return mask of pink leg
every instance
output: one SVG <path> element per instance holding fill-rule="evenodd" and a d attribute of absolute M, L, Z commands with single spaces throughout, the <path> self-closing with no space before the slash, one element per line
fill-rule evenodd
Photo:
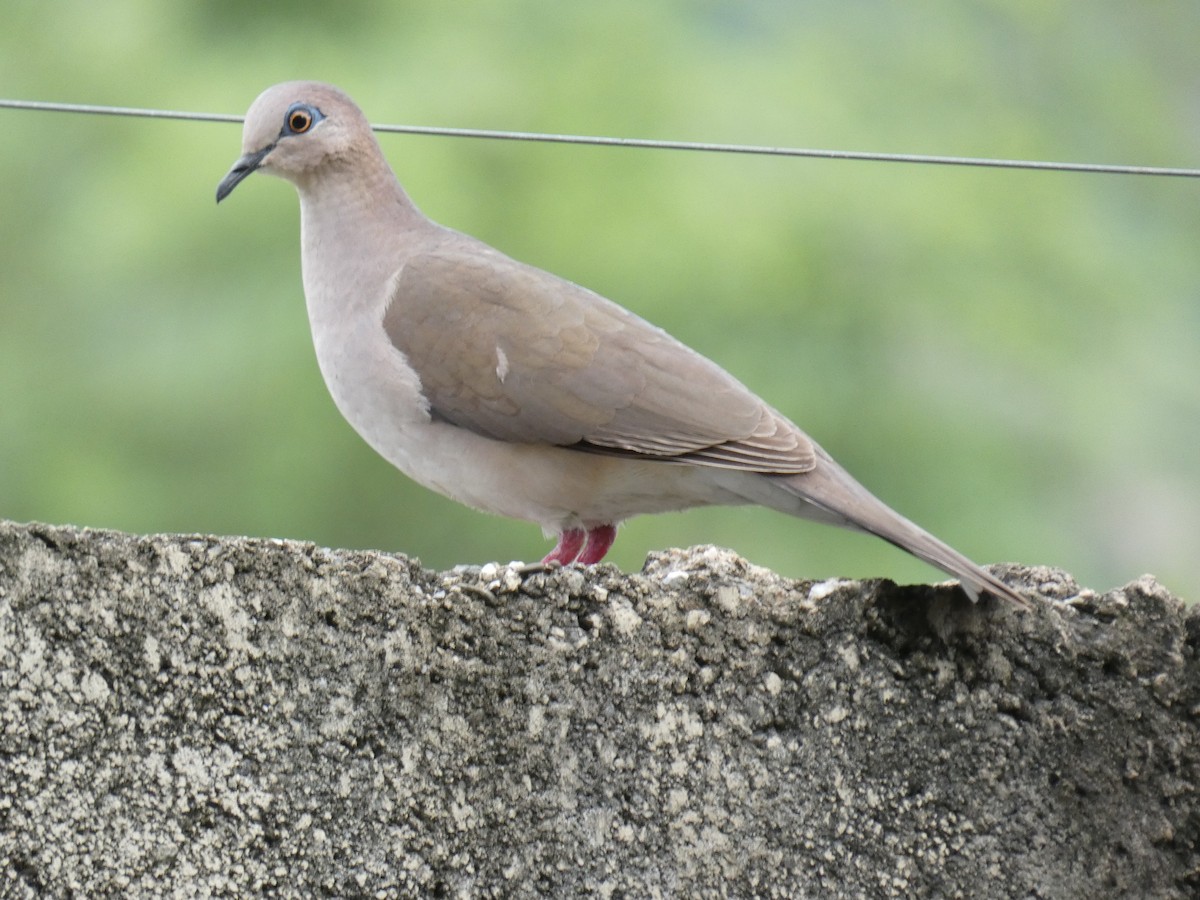
<path fill-rule="evenodd" d="M 542 560 L 543 565 L 557 562 L 563 565 L 569 564 L 575 560 L 584 544 L 585 532 L 581 529 L 566 529 L 560 533 L 558 542 L 554 549 Z"/>
<path fill-rule="evenodd" d="M 586 546 L 575 560 L 582 565 L 590 565 L 600 562 L 604 557 L 615 540 L 617 530 L 615 525 L 602 525 L 588 530 Z"/>

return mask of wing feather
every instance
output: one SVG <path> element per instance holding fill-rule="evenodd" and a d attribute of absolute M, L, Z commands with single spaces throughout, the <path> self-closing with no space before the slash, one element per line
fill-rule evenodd
<path fill-rule="evenodd" d="M 586 289 L 497 253 L 473 249 L 441 250 L 411 257 L 393 280 L 393 294 L 382 321 L 387 335 L 418 375 L 433 415 L 485 436 L 512 442 L 553 444 L 593 452 L 782 474 L 810 471 L 816 459 L 808 437 L 721 368 L 637 316 Z"/>

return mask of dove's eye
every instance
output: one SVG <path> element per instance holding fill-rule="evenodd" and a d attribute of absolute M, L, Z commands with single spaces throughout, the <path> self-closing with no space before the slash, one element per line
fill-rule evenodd
<path fill-rule="evenodd" d="M 322 117 L 321 113 L 314 108 L 304 104 L 294 104 L 287 112 L 285 118 L 285 133 L 298 135 L 309 131 Z"/>

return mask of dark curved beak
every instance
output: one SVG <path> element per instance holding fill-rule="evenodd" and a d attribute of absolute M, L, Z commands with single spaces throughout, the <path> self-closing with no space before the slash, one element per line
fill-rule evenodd
<path fill-rule="evenodd" d="M 274 148 L 275 144 L 273 143 L 258 151 L 244 155 L 236 162 L 218 186 L 216 192 L 216 200 L 218 204 L 229 195 L 238 184 L 257 169 L 266 157 Z"/>

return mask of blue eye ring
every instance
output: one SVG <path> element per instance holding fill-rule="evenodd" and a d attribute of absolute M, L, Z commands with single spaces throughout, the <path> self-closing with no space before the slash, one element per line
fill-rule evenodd
<path fill-rule="evenodd" d="M 283 134 L 298 135 L 306 133 L 324 117 L 316 108 L 303 103 L 295 103 L 286 111 L 284 123 Z"/>

